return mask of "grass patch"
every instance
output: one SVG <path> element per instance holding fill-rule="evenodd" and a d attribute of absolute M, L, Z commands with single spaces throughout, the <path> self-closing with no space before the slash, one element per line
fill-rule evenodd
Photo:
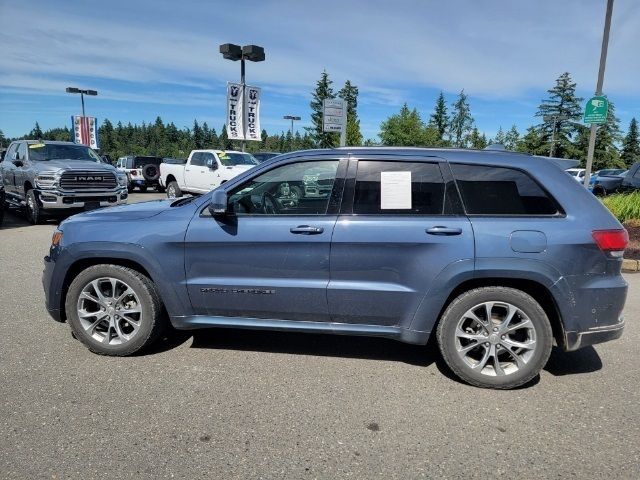
<path fill-rule="evenodd" d="M 625 193 L 610 195 L 602 200 L 604 204 L 613 214 L 622 223 L 630 221 L 640 221 L 640 191 L 636 191 L 631 193 Z"/>

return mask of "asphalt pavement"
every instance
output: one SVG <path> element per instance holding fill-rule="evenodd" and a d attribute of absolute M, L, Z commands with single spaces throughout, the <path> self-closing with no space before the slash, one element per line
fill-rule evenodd
<path fill-rule="evenodd" d="M 626 310 L 627 328 L 621 340 L 567 354 L 555 349 L 540 378 L 524 388 L 512 391 L 481 390 L 458 382 L 447 370 L 434 347 L 411 346 L 384 339 L 212 329 L 193 334 L 175 334 L 163 340 L 153 351 L 133 358 L 111 358 L 94 355 L 73 338 L 67 325 L 52 322 L 45 311 L 41 281 L 42 257 L 46 254 L 55 222 L 33 227 L 11 212 L 0 230 L 0 478 L 171 478 L 270 479 L 355 478 L 362 479 L 459 478 L 640 478 L 640 274 L 626 276 L 630 289 Z M 164 196 L 152 193 L 132 195 L 131 201 L 143 201 Z"/>

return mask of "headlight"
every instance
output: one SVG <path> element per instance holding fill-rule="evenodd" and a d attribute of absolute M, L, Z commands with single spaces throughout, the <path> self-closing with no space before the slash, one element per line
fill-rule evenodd
<path fill-rule="evenodd" d="M 118 180 L 118 184 L 121 186 L 126 186 L 128 182 L 126 174 L 118 174 L 117 176 Z"/>
<path fill-rule="evenodd" d="M 56 187 L 58 180 L 58 176 L 54 174 L 43 174 L 36 176 L 35 181 L 37 187 L 43 189 L 50 189 Z"/>

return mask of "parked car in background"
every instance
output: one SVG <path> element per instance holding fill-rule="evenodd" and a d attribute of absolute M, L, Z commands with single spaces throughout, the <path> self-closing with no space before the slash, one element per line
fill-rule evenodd
<path fill-rule="evenodd" d="M 581 183 L 583 183 L 586 172 L 586 170 L 581 168 L 570 168 L 565 170 L 568 174 L 572 176 L 575 180 Z"/>
<path fill-rule="evenodd" d="M 623 170 L 620 173 L 607 175 L 603 175 L 601 174 L 591 179 L 590 182 L 589 189 L 596 195 L 601 196 L 616 192 L 620 187 L 627 171 Z"/>
<path fill-rule="evenodd" d="M 596 181 L 599 177 L 616 176 L 626 173 L 626 169 L 603 169 L 593 173 L 590 178 L 589 184 L 592 188 Z"/>
<path fill-rule="evenodd" d="M 624 192 L 635 191 L 640 190 L 640 162 L 637 162 L 631 166 L 629 170 L 625 175 L 623 179 L 619 191 Z"/>
<path fill-rule="evenodd" d="M 163 161 L 162 158 L 154 156 L 126 156 L 118 158 L 116 165 L 118 170 L 127 174 L 129 180 L 128 187 L 130 192 L 137 188 L 142 192 L 146 192 L 149 187 L 154 188 L 159 192 L 164 192 L 163 186 L 159 184 L 160 170 L 160 165 Z"/>
<path fill-rule="evenodd" d="M 259 152 L 257 153 L 253 153 L 254 159 L 255 157 L 258 162 L 258 163 L 262 163 L 267 160 L 276 156 L 280 155 L 280 153 L 274 152 Z"/>
<path fill-rule="evenodd" d="M 554 342 L 566 352 L 621 337 L 625 325 L 622 314 L 628 286 L 621 274 L 622 256 L 629 235 L 601 202 L 565 174 L 556 160 L 510 152 L 404 148 L 345 148 L 290 153 L 241 173 L 207 195 L 140 204 L 75 216 L 63 223 L 54 234 L 43 277 L 47 308 L 54 320 L 68 322 L 76 337 L 95 353 L 118 356 L 131 355 L 160 338 L 169 321 L 177 329 L 220 327 L 378 336 L 424 346 L 434 336 L 445 361 L 457 377 L 475 386 L 506 389 L 532 381 L 547 362 Z M 195 151 L 188 166 L 204 152 L 203 167 L 224 152 Z M 291 185 L 303 186 L 301 197 L 292 198 Z"/>
<path fill-rule="evenodd" d="M 185 165 L 163 163 L 160 167 L 160 185 L 166 189 L 168 198 L 182 197 L 183 193 L 200 194 L 206 193 L 258 164 L 256 160 L 251 154 L 235 151 L 209 150 L 194 150 L 190 154 Z"/>
<path fill-rule="evenodd" d="M 19 140 L 11 143 L 4 159 L 0 165 L 0 172 L 3 178 L 7 204 L 26 209 L 28 220 L 34 224 L 39 223 L 46 214 L 69 214 L 84 210 L 126 203 L 128 198 L 126 174 L 121 174 L 111 165 L 105 164 L 99 155 L 86 146 L 68 142 L 33 140 Z"/>

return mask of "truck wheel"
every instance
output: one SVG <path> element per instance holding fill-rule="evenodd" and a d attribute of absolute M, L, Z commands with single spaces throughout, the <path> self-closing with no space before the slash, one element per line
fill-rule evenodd
<path fill-rule="evenodd" d="M 34 190 L 28 190 L 26 197 L 26 213 L 28 221 L 32 224 L 38 224 L 42 222 L 42 216 L 41 208 L 37 200 Z"/>
<path fill-rule="evenodd" d="M 147 186 L 145 185 L 141 185 L 138 187 L 141 193 L 145 193 L 147 190 Z"/>
<path fill-rule="evenodd" d="M 165 188 L 159 184 L 155 186 L 155 188 L 158 193 L 163 193 L 165 192 Z"/>
<path fill-rule="evenodd" d="M 72 282 L 66 295 L 65 306 L 68 322 L 77 339 L 83 343 L 94 353 L 113 356 L 125 356 L 130 355 L 150 345 L 157 340 L 167 325 L 159 295 L 155 286 L 149 278 L 137 271 L 123 266 L 107 264 L 101 264 L 84 269 Z"/>
<path fill-rule="evenodd" d="M 503 287 L 482 287 L 465 292 L 451 302 L 442 316 L 437 329 L 437 338 L 444 361 L 458 377 L 469 384 L 484 388 L 509 389 L 525 384 L 534 378 L 545 365 L 551 352 L 553 337 L 549 320 L 544 310 L 531 296 L 519 290 Z"/>
<path fill-rule="evenodd" d="M 166 193 L 168 198 L 178 198 L 182 196 L 182 192 L 177 182 L 175 181 L 171 181 L 167 186 Z"/>

